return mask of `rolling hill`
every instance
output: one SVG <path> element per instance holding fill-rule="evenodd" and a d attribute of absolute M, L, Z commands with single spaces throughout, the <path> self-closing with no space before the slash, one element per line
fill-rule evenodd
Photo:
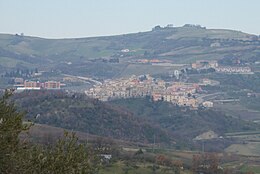
<path fill-rule="evenodd" d="M 38 124 L 53 126 L 70 130 L 84 132 L 88 134 L 131 142 L 146 143 L 152 143 L 156 140 L 157 143 L 161 143 L 166 145 L 173 144 L 170 142 L 185 143 L 181 146 L 188 147 L 192 147 L 194 138 L 203 133 L 211 130 L 222 136 L 226 133 L 231 132 L 236 132 L 258 130 L 259 125 L 249 122 L 227 116 L 221 112 L 207 109 L 191 110 L 187 108 L 180 108 L 164 102 L 152 102 L 148 99 L 124 99 L 107 102 L 102 102 L 94 99 L 90 99 L 81 94 L 70 94 L 59 91 L 46 91 L 27 91 L 13 95 L 13 99 L 21 110 L 26 112 L 26 119 L 34 122 Z"/>
<path fill-rule="evenodd" d="M 191 140 L 197 136 L 203 133 L 211 130 L 215 132 L 219 135 L 224 135 L 224 133 L 242 131 L 255 130 L 259 129 L 259 125 L 239 119 L 234 118 L 226 115 L 222 112 L 215 109 L 206 109 L 200 108 L 197 110 L 191 110 L 187 108 L 179 107 L 167 102 L 152 102 L 148 99 L 141 98 L 137 99 L 123 99 L 115 100 L 110 102 L 111 104 L 125 108 L 134 113 L 134 115 L 140 118 L 144 118 L 152 121 L 159 124 L 164 129 L 169 130 L 176 139 L 181 140 L 186 140 L 187 142 Z"/>
<path fill-rule="evenodd" d="M 120 35 L 116 36 L 111 36 L 84 38 L 60 39 L 47 39 L 34 37 L 5 34 L 0 34 L 0 62 L 1 70 L 22 67 L 37 67 L 43 70 L 49 70 L 54 69 L 60 72 L 65 73 L 70 72 L 74 74 L 89 75 L 93 75 L 99 77 L 106 77 L 110 78 L 116 76 L 120 76 L 123 71 L 129 65 L 128 61 L 133 59 L 144 58 L 150 59 L 154 58 L 171 60 L 177 63 L 189 63 L 198 59 L 220 59 L 228 55 L 232 54 L 242 59 L 247 59 L 260 54 L 260 41 L 258 36 L 248 34 L 238 31 L 218 29 L 207 29 L 203 27 L 191 25 L 186 25 L 182 27 L 156 27 L 151 31 Z M 101 60 L 110 58 L 118 58 L 120 63 L 106 63 Z M 96 67 L 103 67 L 98 69 Z"/>
<path fill-rule="evenodd" d="M 121 108 L 110 105 L 97 100 L 87 98 L 84 94 L 72 94 L 72 95 L 59 91 L 25 91 L 27 92 L 19 93 L 13 96 L 13 99 L 21 110 L 27 113 L 25 118 L 36 123 L 59 127 L 65 129 L 83 132 L 90 134 L 95 135 L 128 141 L 146 143 L 153 142 L 153 136 L 155 135 L 159 136 L 158 141 L 166 143 L 170 141 L 172 137 L 167 135 L 167 132 L 155 124 L 143 119 L 135 118 L 132 113 Z"/>

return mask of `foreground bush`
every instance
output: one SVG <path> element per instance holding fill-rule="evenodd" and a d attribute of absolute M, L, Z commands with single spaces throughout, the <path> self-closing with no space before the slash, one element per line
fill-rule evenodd
<path fill-rule="evenodd" d="M 50 174 L 93 174 L 98 172 L 98 166 L 100 161 L 94 153 L 94 151 L 88 148 L 83 144 L 78 143 L 78 140 L 75 136 L 75 134 L 70 134 L 65 132 L 64 138 L 60 139 L 53 145 L 48 147 L 40 145 L 31 144 L 27 142 L 21 142 L 19 138 L 19 134 L 24 131 L 27 131 L 30 127 L 29 125 L 23 124 L 23 118 L 24 114 L 17 111 L 13 103 L 7 102 L 11 92 L 6 91 L 0 100 L 0 173 L 7 174 L 29 174 L 33 173 Z"/>

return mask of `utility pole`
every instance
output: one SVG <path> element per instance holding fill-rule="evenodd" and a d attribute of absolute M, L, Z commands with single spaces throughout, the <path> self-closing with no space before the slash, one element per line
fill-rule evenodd
<path fill-rule="evenodd" d="M 205 150 L 205 143 L 202 139 L 202 151 L 204 154 Z"/>
<path fill-rule="evenodd" d="M 88 145 L 89 133 L 89 131 L 87 131 L 87 147 Z"/>
<path fill-rule="evenodd" d="M 155 135 L 154 133 L 153 140 L 153 152 L 154 154 L 155 142 Z"/>

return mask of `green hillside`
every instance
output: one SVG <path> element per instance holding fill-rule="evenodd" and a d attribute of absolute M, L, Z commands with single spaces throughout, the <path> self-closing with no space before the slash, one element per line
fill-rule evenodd
<path fill-rule="evenodd" d="M 221 112 L 216 110 L 210 109 L 205 109 L 191 110 L 175 106 L 169 103 L 165 102 L 152 102 L 148 99 L 143 99 L 123 99 L 111 101 L 112 104 L 126 108 L 131 111 L 137 116 L 141 118 L 145 118 L 153 121 L 160 124 L 162 128 L 169 130 L 175 137 L 178 137 L 178 139 L 190 141 L 191 140 L 200 134 L 207 131 L 212 130 L 221 135 L 228 132 L 232 132 L 253 130 L 258 129 L 259 125 L 248 122 L 241 120 L 228 116 Z"/>
<path fill-rule="evenodd" d="M 117 100 L 107 103 L 102 102 L 94 99 L 90 99 L 81 94 L 68 94 L 58 91 L 29 91 L 21 93 L 15 94 L 13 98 L 21 110 L 27 112 L 26 119 L 33 121 L 36 123 L 59 127 L 71 130 L 84 132 L 90 134 L 133 142 L 146 143 L 152 143 L 156 140 L 156 143 L 168 144 L 172 141 L 177 142 L 177 146 L 179 145 L 183 148 L 191 148 L 194 144 L 193 139 L 197 136 L 207 131 L 211 130 L 222 136 L 229 132 L 240 132 L 258 130 L 259 125 L 230 117 L 218 111 L 205 109 L 193 110 L 186 108 L 180 108 L 164 102 L 152 102 L 148 99 L 125 99 Z M 208 146 L 216 149 L 224 147 L 228 142 L 221 140 L 220 145 L 212 146 Z"/>
<path fill-rule="evenodd" d="M 220 59 L 228 55 L 232 54 L 243 60 L 259 55 L 260 42 L 258 36 L 252 35 L 237 31 L 217 29 L 206 29 L 200 26 L 186 25 L 182 27 L 156 27 L 151 31 L 113 36 L 96 37 L 86 38 L 60 39 L 46 39 L 34 37 L 16 35 L 0 34 L 0 65 L 9 69 L 20 67 L 38 67 L 44 70 L 56 69 L 56 70 L 64 73 L 69 68 L 71 73 L 84 75 L 88 74 L 100 77 L 111 77 L 122 74 L 125 75 L 124 68 L 129 64 L 129 60 L 133 60 L 141 58 L 155 59 L 166 59 L 171 60 L 177 63 L 189 63 L 198 59 Z M 109 76 L 102 72 L 98 72 L 94 74 L 88 67 L 92 66 L 96 66 L 101 64 L 112 72 Z M 104 58 L 108 59 L 113 58 L 119 59 L 120 64 L 112 64 L 101 62 Z M 128 49 L 128 52 L 123 52 L 124 49 Z"/>
<path fill-rule="evenodd" d="M 158 126 L 147 121 L 134 117 L 132 113 L 114 106 L 100 102 L 100 101 L 88 98 L 82 94 L 75 94 L 71 95 L 58 91 L 49 92 L 51 91 L 29 91 L 17 94 L 13 98 L 21 110 L 27 112 L 26 118 L 37 123 L 49 125 L 76 131 L 79 131 L 96 135 L 135 142 L 149 143 L 153 141 L 153 136 L 156 135 L 160 137 L 158 141 L 166 143 L 170 141 L 171 137 L 167 136 L 166 132 Z"/>

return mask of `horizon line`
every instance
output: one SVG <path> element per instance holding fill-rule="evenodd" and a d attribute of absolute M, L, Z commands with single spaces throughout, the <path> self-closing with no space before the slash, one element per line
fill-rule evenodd
<path fill-rule="evenodd" d="M 159 26 L 163 29 L 168 27 L 168 25 L 164 26 L 159 25 L 155 25 L 152 29 L 144 31 L 135 31 L 122 33 L 112 34 L 105 34 L 85 36 L 78 36 L 60 37 L 52 37 L 36 35 L 27 35 L 24 33 L 23 32 L 19 33 L 10 33 L 0 32 L 0 34 L 7 35 L 15 35 L 27 37 L 32 37 L 37 38 L 54 40 L 57 39 L 78 39 L 89 38 L 106 37 L 120 36 L 123 35 L 134 34 L 141 33 L 150 32 L 152 31 L 154 27 Z M 189 25 L 193 25 L 194 27 L 198 26 L 202 28 L 204 28 L 208 30 L 226 30 L 240 32 L 251 35 L 260 36 L 260 34 L 252 33 L 247 32 L 231 28 L 208 28 L 204 26 L 197 24 L 187 24 Z M 183 25 L 181 26 L 174 26 L 169 28 L 181 28 L 185 26 Z"/>

